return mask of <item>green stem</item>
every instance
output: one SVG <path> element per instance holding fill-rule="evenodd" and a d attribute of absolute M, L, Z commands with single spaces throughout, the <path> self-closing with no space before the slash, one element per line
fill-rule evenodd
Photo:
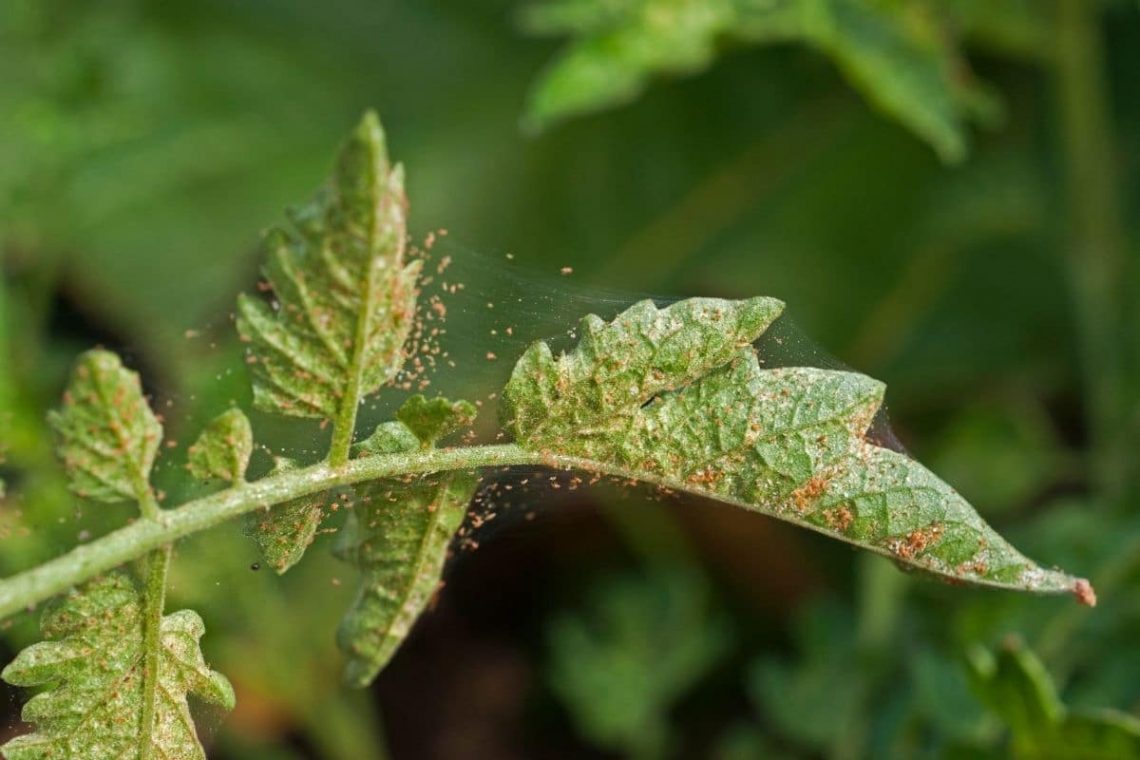
<path fill-rule="evenodd" d="M 156 518 L 140 520 L 27 571 L 0 581 L 0 620 L 111 569 L 175 541 L 259 508 L 263 509 L 339 487 L 387 478 L 455 470 L 524 465 L 583 471 L 715 498 L 719 501 L 776 517 L 809 530 L 831 534 L 816 524 L 787 513 L 719 495 L 708 494 L 684 481 L 605 462 L 544 452 L 531 452 L 513 444 L 424 450 L 356 459 L 337 467 L 326 461 L 303 469 L 291 470 L 189 502 L 175 509 L 161 510 Z M 974 578 L 972 585 L 1044 594 L 1072 593 L 1088 583 L 1056 572 L 1043 571 L 1040 579 L 1030 584 Z M 853 541 L 867 551 L 893 557 L 887 546 Z"/>
<path fill-rule="evenodd" d="M 1055 50 L 1055 81 L 1068 183 L 1068 258 L 1081 354 L 1081 368 L 1087 403 L 1096 491 L 1108 504 L 1120 501 L 1127 483 L 1129 464 L 1123 437 L 1127 410 L 1124 398 L 1126 383 L 1121 355 L 1123 319 L 1123 270 L 1125 238 L 1115 166 L 1113 134 L 1099 26 L 1099 4 L 1088 0 L 1060 0 L 1057 8 Z"/>
<path fill-rule="evenodd" d="M 159 663 L 161 652 L 161 626 L 165 603 L 166 581 L 171 559 L 172 548 L 169 543 L 151 552 L 145 585 L 144 608 L 144 647 L 143 700 L 139 740 L 139 760 L 152 760 L 155 743 L 153 739 L 159 687 Z"/>
<path fill-rule="evenodd" d="M 142 519 L 36 567 L 0 581 L 0 620 L 39 603 L 84 581 L 194 533 L 210 528 L 242 514 L 341 486 L 398 475 L 495 466 L 551 463 L 551 458 L 524 451 L 515 445 L 500 445 L 431 450 L 355 459 L 338 468 L 326 462 L 268 477 L 189 502 L 177 508 L 162 510 L 153 518 Z"/>

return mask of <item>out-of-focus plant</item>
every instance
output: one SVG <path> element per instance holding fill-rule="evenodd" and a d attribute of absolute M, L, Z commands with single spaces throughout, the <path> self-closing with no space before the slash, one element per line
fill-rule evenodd
<path fill-rule="evenodd" d="M 726 653 L 730 632 L 723 614 L 713 609 L 707 582 L 700 574 L 679 566 L 667 568 L 658 567 L 643 575 L 614 576 L 594 588 L 583 612 L 565 612 L 549 622 L 547 636 L 551 653 L 549 671 L 551 687 L 567 707 L 580 733 L 595 745 L 633 758 L 667 757 L 670 740 L 669 711 Z"/>
<path fill-rule="evenodd" d="M 72 493 L 93 503 L 135 502 L 139 520 L 0 583 L 0 614 L 10 614 L 56 596 L 43 615 L 44 641 L 24 649 L 3 671 L 13 685 L 43 688 L 25 706 L 23 717 L 37 729 L 4 745 L 10 759 L 84 755 L 94 758 L 204 757 L 187 704 L 188 695 L 231 709 L 235 693 L 226 678 L 208 668 L 198 647 L 205 625 L 194 611 L 165 612 L 174 542 L 244 514 L 268 565 L 283 574 L 300 560 L 326 513 L 352 507 L 337 552 L 361 570 L 361 585 L 338 633 L 350 685 L 366 686 L 388 662 L 429 602 L 484 467 L 538 465 L 638 480 L 727 502 L 816 530 L 949 580 L 1040 593 L 1072 593 L 1084 604 L 1096 604 L 1089 582 L 1034 565 L 991 529 L 956 492 L 909 458 L 864 437 L 882 401 L 883 385 L 856 373 L 798 367 L 762 370 L 753 343 L 779 317 L 784 305 L 772 298 L 684 300 L 663 309 L 643 300 L 607 322 L 591 314 L 582 320 L 578 346 L 556 357 L 542 340 L 523 352 L 504 391 L 504 427 L 515 443 L 436 448 L 437 441 L 472 424 L 477 408 L 469 402 L 411 396 L 391 420 L 357 443 L 357 419 L 362 400 L 397 380 L 408 386 L 423 369 L 410 358 L 432 347 L 414 339 L 422 260 L 408 257 L 403 167 L 390 162 L 379 120 L 369 112 L 342 146 L 330 180 L 310 204 L 289 213 L 290 224 L 265 234 L 265 298 L 241 296 L 236 327 L 248 347 L 255 407 L 281 416 L 317 419 L 331 429 L 326 458 L 306 467 L 279 459 L 270 475 L 246 482 L 255 439 L 245 414 L 233 408 L 210 421 L 187 451 L 189 472 L 200 481 L 226 484 L 220 491 L 166 510 L 151 478 L 164 430 L 142 391 L 139 376 L 109 350 L 88 350 L 76 363 L 60 409 L 48 415 Z M 667 701 L 693 667 L 687 650 L 654 692 Z M 645 752 L 658 752 L 663 731 L 648 710 Z M 622 742 L 622 727 L 607 733 Z"/>
<path fill-rule="evenodd" d="M 971 652 L 970 665 L 973 686 L 982 702 L 1000 717 L 1010 734 L 1009 749 L 1012 756 L 1026 758 L 1070 757 L 1093 758 L 1140 758 L 1140 718 L 1112 709 L 1071 709 L 1061 702 L 1051 678 L 1038 658 L 1018 641 L 1009 641 L 995 654 L 979 648 Z"/>
<path fill-rule="evenodd" d="M 963 26 L 998 35 L 1009 25 L 1024 34 L 1040 22 L 1037 13 L 1020 2 L 996 2 L 992 11 L 969 3 L 944 3 L 915 0 L 876 2 L 868 0 L 596 0 L 557 0 L 528 7 L 522 16 L 524 28 L 534 34 L 565 35 L 574 38 L 538 81 L 528 107 L 528 121 L 537 128 L 573 115 L 627 102 L 640 94 L 654 75 L 691 74 L 707 68 L 726 44 L 803 44 L 829 57 L 867 99 L 930 144 L 944 161 L 958 162 L 967 154 L 967 121 L 993 122 L 1001 112 L 993 94 L 970 71 L 958 37 Z"/>

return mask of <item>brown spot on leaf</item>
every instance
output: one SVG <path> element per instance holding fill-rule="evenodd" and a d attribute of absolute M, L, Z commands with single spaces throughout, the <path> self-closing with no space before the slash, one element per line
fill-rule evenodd
<path fill-rule="evenodd" d="M 806 512 L 825 491 L 830 480 L 822 475 L 815 475 L 790 494 L 791 501 L 797 511 L 801 513 Z"/>

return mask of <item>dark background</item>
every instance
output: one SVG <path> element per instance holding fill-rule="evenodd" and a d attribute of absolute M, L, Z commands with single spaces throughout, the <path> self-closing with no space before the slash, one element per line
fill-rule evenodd
<path fill-rule="evenodd" d="M 448 228 L 441 247 L 472 287 L 454 301 L 455 351 L 468 361 L 439 387 L 485 399 L 529 338 L 568 328 L 587 310 L 611 315 L 634 294 L 780 297 L 789 304 L 784 361 L 850 366 L 886 381 L 891 419 L 900 443 L 968 497 L 983 515 L 1032 557 L 1092 578 L 1102 603 L 1090 612 L 1068 600 L 948 587 L 900 573 L 888 562 L 741 510 L 610 487 L 572 493 L 533 485 L 485 500 L 501 517 L 453 562 L 438 602 L 369 692 L 342 690 L 332 632 L 352 586 L 352 572 L 328 557 L 325 539 L 285 578 L 248 570 L 256 551 L 233 525 L 180 545 L 169 605 L 197 607 L 207 623 L 206 656 L 238 689 L 234 714 L 201 716 L 211 758 L 803 757 L 1004 756 L 1008 730 L 969 688 L 965 658 L 1017 638 L 1038 654 L 1068 705 L 1140 712 L 1140 503 L 1137 499 L 1137 315 L 1140 190 L 1140 14 L 1134 2 L 848 0 L 897 31 L 918 57 L 839 15 L 832 47 L 751 36 L 731 24 L 713 35 L 706 60 L 669 63 L 692 27 L 665 13 L 644 54 L 647 85 L 606 109 L 588 76 L 572 93 L 535 89 L 567 38 L 533 36 L 515 1 L 217 0 L 191 2 L 6 0 L 0 5 L 0 461 L 9 492 L 0 512 L 0 566 L 10 574 L 129 519 L 126 508 L 78 505 L 67 494 L 43 424 L 76 353 L 96 343 L 122 351 L 156 399 L 172 439 L 182 442 L 235 399 L 248 408 L 249 392 L 230 318 L 234 296 L 257 281 L 257 233 L 320 184 L 337 143 L 366 107 L 381 113 L 394 155 L 407 165 L 414 234 Z M 312 428 L 255 417 L 255 431 L 277 451 L 319 451 Z M 883 107 L 898 75 L 930 60 L 948 74 L 948 91 L 903 89 L 899 108 Z M 683 1 L 578 2 L 584 38 L 613 20 L 596 8 L 670 9 Z M 604 84 L 630 71 L 619 43 L 591 45 Z M 180 445 L 163 458 L 161 477 L 173 499 L 185 493 Z M 483 299 L 501 304 L 521 335 L 495 339 Z M 32 615 L 7 629 L 7 657 L 36 634 Z M 912 114 L 941 113 L 940 138 L 913 129 Z M 853 74 L 852 60 L 886 61 L 872 82 Z M 18 695 L 9 690 L 3 732 L 18 733 Z M 477 362 L 488 349 L 500 356 L 494 369 Z"/>

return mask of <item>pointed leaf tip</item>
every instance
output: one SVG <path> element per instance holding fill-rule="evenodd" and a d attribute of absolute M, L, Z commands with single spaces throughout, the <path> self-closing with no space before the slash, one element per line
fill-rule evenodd
<path fill-rule="evenodd" d="M 256 408 L 285 415 L 333 420 L 349 418 L 364 397 L 377 391 L 397 374 L 405 361 L 404 345 L 414 322 L 420 261 L 404 262 L 408 210 L 401 168 L 389 164 L 383 132 L 375 115 L 366 114 L 343 144 L 328 182 L 310 203 L 289 215 L 291 226 L 269 231 L 264 238 L 266 291 L 272 291 L 273 299 L 242 297 L 238 300 L 236 326 L 247 348 Z"/>

